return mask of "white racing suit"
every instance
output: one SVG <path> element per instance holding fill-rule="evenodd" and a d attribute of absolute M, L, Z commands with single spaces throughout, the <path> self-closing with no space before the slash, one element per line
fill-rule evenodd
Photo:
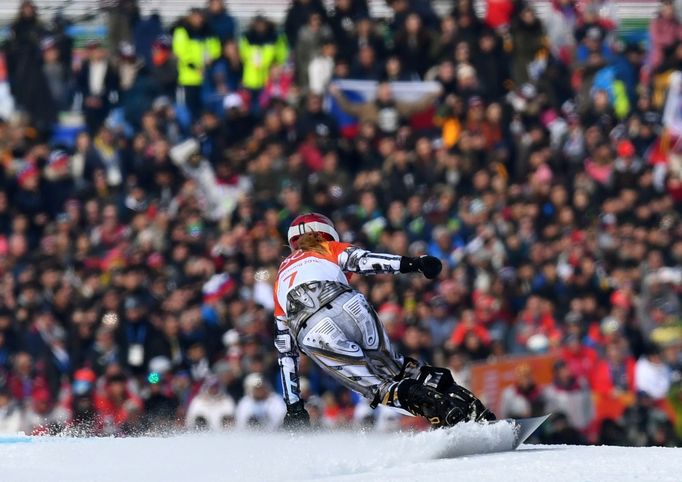
<path fill-rule="evenodd" d="M 345 243 L 325 242 L 329 254 L 296 251 L 281 264 L 275 287 L 275 312 L 277 328 L 275 343 L 278 352 L 285 400 L 288 405 L 299 401 L 299 389 L 297 368 L 299 349 L 329 374 L 347 387 L 361 394 L 373 402 L 394 405 L 392 388 L 403 378 L 416 378 L 420 372 L 418 364 L 394 351 L 390 341 L 374 310 L 362 294 L 350 287 L 346 274 L 356 273 L 364 275 L 399 272 L 401 256 L 373 253 Z"/>

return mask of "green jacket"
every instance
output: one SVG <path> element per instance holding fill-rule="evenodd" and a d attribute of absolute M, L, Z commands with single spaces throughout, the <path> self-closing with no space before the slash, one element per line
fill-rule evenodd
<path fill-rule="evenodd" d="M 287 61 L 288 53 L 288 47 L 286 39 L 284 35 L 276 33 L 274 29 L 263 35 L 257 35 L 251 31 L 242 36 L 239 43 L 239 50 L 243 65 L 243 73 L 242 82 L 243 86 L 249 89 L 256 90 L 262 89 L 266 84 L 269 77 L 270 69 L 273 65 L 282 64 Z"/>
<path fill-rule="evenodd" d="M 178 60 L 178 83 L 182 86 L 201 86 L 204 80 L 204 73 L 209 64 L 220 56 L 221 50 L 219 38 L 206 32 L 200 32 L 194 35 L 186 26 L 178 26 L 173 33 L 172 48 L 174 53 Z"/>

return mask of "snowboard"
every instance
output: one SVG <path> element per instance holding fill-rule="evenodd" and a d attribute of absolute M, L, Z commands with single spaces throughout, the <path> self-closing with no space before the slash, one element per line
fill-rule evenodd
<path fill-rule="evenodd" d="M 517 419 L 507 419 L 478 423 L 474 422 L 462 423 L 442 430 L 439 439 L 434 441 L 434 446 L 436 450 L 435 458 L 452 458 L 465 456 L 514 451 L 532 435 L 552 414 L 548 414 L 543 416 Z"/>

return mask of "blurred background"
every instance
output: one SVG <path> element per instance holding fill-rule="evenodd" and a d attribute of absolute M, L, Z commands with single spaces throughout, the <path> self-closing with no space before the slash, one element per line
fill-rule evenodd
<path fill-rule="evenodd" d="M 273 344 L 272 283 L 279 263 L 287 253 L 285 231 L 294 216 L 311 209 L 332 217 L 343 240 L 375 250 L 414 256 L 427 253 L 442 258 L 446 269 L 436 281 L 410 276 L 354 278 L 353 284 L 371 300 L 395 345 L 408 356 L 450 369 L 458 382 L 472 389 L 502 418 L 555 414 L 536 439 L 543 442 L 674 446 L 682 438 L 682 222 L 682 25 L 677 1 L 371 0 L 56 1 L 3 1 L 0 7 L 0 434 L 138 435 L 187 430 L 278 429 L 285 413 Z M 427 428 L 419 421 L 382 408 L 375 410 L 301 358 L 302 392 L 315 427 L 322 429 L 362 428 L 384 431 Z"/>

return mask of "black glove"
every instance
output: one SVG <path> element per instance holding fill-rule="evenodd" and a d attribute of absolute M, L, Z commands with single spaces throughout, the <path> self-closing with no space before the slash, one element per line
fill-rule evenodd
<path fill-rule="evenodd" d="M 283 428 L 290 430 L 297 430 L 309 428 L 310 424 L 310 420 L 308 412 L 305 409 L 302 401 L 299 401 L 287 406 L 287 412 L 283 421 Z"/>
<path fill-rule="evenodd" d="M 431 279 L 436 278 L 442 269 L 442 263 L 438 258 L 427 255 L 419 257 L 402 257 L 400 265 L 400 273 L 420 272 L 423 273 L 426 278 Z"/>

